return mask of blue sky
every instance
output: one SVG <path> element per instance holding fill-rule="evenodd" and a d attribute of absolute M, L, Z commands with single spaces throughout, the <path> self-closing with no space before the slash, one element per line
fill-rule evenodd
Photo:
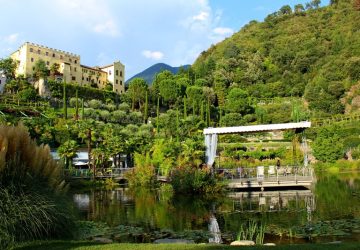
<path fill-rule="evenodd" d="M 162 62 L 175 66 L 193 63 L 199 53 L 241 29 L 242 26 L 252 20 L 262 20 L 269 14 L 280 9 L 282 5 L 289 4 L 292 8 L 295 4 L 309 2 L 302 0 L 50 0 L 0 0 L 1 11 L 0 21 L 3 25 L 0 30 L 0 58 L 6 57 L 23 43 L 28 41 L 75 53 L 81 55 L 81 63 L 90 66 L 109 64 L 116 60 L 120 60 L 126 66 L 126 79 L 152 65 L 158 62 Z M 322 4 L 328 4 L 329 0 L 322 0 Z"/>

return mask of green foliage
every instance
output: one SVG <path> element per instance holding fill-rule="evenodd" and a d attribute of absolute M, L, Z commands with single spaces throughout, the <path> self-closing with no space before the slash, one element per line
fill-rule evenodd
<path fill-rule="evenodd" d="M 69 140 L 69 141 L 64 142 L 57 150 L 58 153 L 60 158 L 64 160 L 64 164 L 66 168 L 70 168 L 69 167 L 71 164 L 72 159 L 76 157 L 77 155 L 77 151 L 79 147 L 78 148 L 77 142 L 73 140 Z"/>
<path fill-rule="evenodd" d="M 87 103 L 89 107 L 94 109 L 98 109 L 102 108 L 103 104 L 100 100 L 94 99 L 91 100 L 87 102 L 89 103 Z"/>
<path fill-rule="evenodd" d="M 319 160 L 325 162 L 334 162 L 344 156 L 344 151 L 343 138 L 340 137 L 338 132 L 339 130 L 337 127 L 333 126 L 331 127 L 323 127 L 318 131 L 317 136 L 312 145 L 313 151 L 314 156 Z"/>
<path fill-rule="evenodd" d="M 0 71 L 2 71 L 5 76 L 6 76 L 7 80 L 11 80 L 15 78 L 15 73 L 17 65 L 17 62 L 15 61 L 11 58 L 3 58 L 5 59 L 0 59 Z"/>
<path fill-rule="evenodd" d="M 112 100 L 115 102 L 121 99 L 117 93 L 110 91 L 102 90 L 86 86 L 80 86 L 77 84 L 71 83 L 67 83 L 66 86 L 66 94 L 67 98 L 75 97 L 76 95 L 76 89 L 78 89 L 78 96 L 82 97 L 84 100 L 88 100 L 97 99 L 105 103 L 108 99 Z M 52 80 L 48 80 L 47 82 L 49 89 L 51 92 L 51 96 L 54 98 L 63 98 L 63 83 L 60 83 Z"/>
<path fill-rule="evenodd" d="M 44 60 L 40 59 L 35 62 L 35 63 L 33 71 L 34 71 L 34 76 L 36 79 L 45 78 L 49 75 L 49 69 L 48 69 L 46 64 Z"/>
<path fill-rule="evenodd" d="M 135 108 L 135 103 L 139 109 L 140 108 L 141 108 L 144 102 L 145 102 L 148 86 L 145 80 L 141 78 L 134 78 L 129 84 L 129 86 L 127 92 L 132 101 L 132 110 L 136 109 Z"/>
<path fill-rule="evenodd" d="M 19 91 L 17 95 L 20 101 L 25 102 L 31 101 L 32 102 L 37 100 L 38 99 L 38 95 L 36 91 L 33 87 L 30 87 Z"/>
<path fill-rule="evenodd" d="M 133 170 L 129 172 L 126 173 L 127 180 L 130 187 L 140 187 L 138 186 L 148 187 L 152 186 L 155 182 L 155 170 L 152 164 L 151 165 L 151 161 L 149 153 L 145 155 L 139 153 L 135 153 L 134 160 L 135 158 L 135 166 Z"/>
<path fill-rule="evenodd" d="M 179 166 L 174 169 L 171 176 L 171 184 L 173 187 L 175 193 L 184 194 L 213 194 L 218 193 L 223 191 L 224 185 L 218 178 L 211 173 L 210 169 L 206 168 L 198 168 L 190 166 Z"/>
<path fill-rule="evenodd" d="M 239 113 L 243 115 L 251 113 L 253 113 L 253 109 L 249 104 L 248 94 L 247 91 L 245 91 L 239 88 L 232 88 L 229 92 L 226 98 L 226 110 L 233 113 Z"/>
<path fill-rule="evenodd" d="M 250 220 L 246 223 L 241 224 L 237 237 L 237 241 L 244 240 L 251 240 L 255 242 L 256 244 L 261 245 L 263 244 L 265 232 L 266 230 L 266 225 L 264 225 L 253 220 Z"/>
<path fill-rule="evenodd" d="M 359 34 L 353 35 L 353 30 L 358 30 L 357 18 L 359 13 L 352 7 L 352 1 L 335 2 L 328 6 L 320 8 L 320 0 L 314 0 L 306 3 L 306 11 L 302 4 L 295 5 L 293 13 L 290 6 L 285 5 L 279 11 L 269 15 L 264 22 L 251 22 L 231 37 L 213 46 L 199 56 L 192 67 L 199 79 L 204 79 L 208 86 L 213 86 L 217 96 L 218 106 L 223 107 L 228 96 L 229 88 L 235 87 L 248 92 L 250 97 L 265 98 L 292 96 L 304 96 L 312 111 L 333 114 L 344 113 L 344 106 L 340 100 L 344 95 L 349 85 L 349 81 L 353 83 L 359 80 L 359 68 L 360 48 L 358 42 Z M 245 105 L 236 105 L 230 100 L 230 112 L 234 112 L 234 108 L 244 109 Z M 247 113 L 240 110 L 242 116 Z M 272 122 L 270 118 L 266 123 Z"/>

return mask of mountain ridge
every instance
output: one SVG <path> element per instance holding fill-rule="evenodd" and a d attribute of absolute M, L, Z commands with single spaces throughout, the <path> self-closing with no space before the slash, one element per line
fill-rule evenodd
<path fill-rule="evenodd" d="M 167 64 L 163 63 L 157 63 L 153 65 L 144 70 L 139 73 L 136 74 L 130 78 L 126 81 L 126 84 L 129 84 L 131 80 L 132 80 L 135 78 L 142 78 L 150 85 L 152 82 L 156 74 L 161 72 L 167 70 L 174 74 L 178 73 L 178 72 L 181 68 L 186 69 L 187 69 L 191 66 L 189 65 L 185 65 L 177 67 L 173 67 Z"/>

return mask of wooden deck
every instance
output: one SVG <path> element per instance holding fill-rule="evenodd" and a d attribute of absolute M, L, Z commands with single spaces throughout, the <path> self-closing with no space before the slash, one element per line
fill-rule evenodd
<path fill-rule="evenodd" d="M 305 187 L 309 188 L 313 183 L 314 182 L 313 177 L 309 176 L 281 176 L 280 177 L 276 177 L 254 178 L 245 178 L 233 179 L 229 180 L 228 187 L 233 189 L 238 188 L 262 188 L 291 187 Z"/>
<path fill-rule="evenodd" d="M 291 167 L 291 166 L 284 167 L 277 169 L 273 166 L 271 167 L 262 167 L 260 174 L 258 169 L 254 168 L 229 169 L 217 169 L 217 173 L 218 172 L 224 176 L 222 177 L 228 181 L 228 188 L 233 189 L 250 189 L 252 188 L 257 189 L 291 187 L 302 187 L 309 188 L 316 180 L 312 168 Z"/>

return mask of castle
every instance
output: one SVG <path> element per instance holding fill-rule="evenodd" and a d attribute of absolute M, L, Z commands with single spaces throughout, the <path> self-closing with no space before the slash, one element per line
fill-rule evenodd
<path fill-rule="evenodd" d="M 113 88 L 113 91 L 120 94 L 125 92 L 125 83 L 124 79 L 125 75 L 125 66 L 119 61 L 109 64 L 111 65 L 91 67 L 80 64 L 80 56 L 75 54 L 28 42 L 26 42 L 16 51 L 9 56 L 17 62 L 16 75 L 24 75 L 25 77 L 29 77 L 33 76 L 35 63 L 40 59 L 44 61 L 49 69 L 55 63 L 59 65 L 59 74 L 56 79 L 68 82 L 75 82 L 82 86 L 96 86 L 100 89 L 105 88 L 108 83 L 112 84 Z"/>

